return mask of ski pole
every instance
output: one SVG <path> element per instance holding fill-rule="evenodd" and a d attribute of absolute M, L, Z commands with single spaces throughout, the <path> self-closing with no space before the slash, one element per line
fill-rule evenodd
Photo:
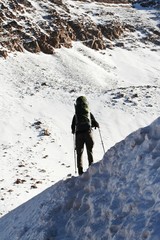
<path fill-rule="evenodd" d="M 73 143 L 74 151 L 74 155 L 75 169 L 75 173 L 77 173 L 76 162 L 76 153 L 75 142 L 75 138 L 73 133 Z"/>
<path fill-rule="evenodd" d="M 104 143 L 103 142 L 101 133 L 100 128 L 99 129 L 98 127 L 100 136 L 102 147 L 105 155 L 105 153 Z"/>

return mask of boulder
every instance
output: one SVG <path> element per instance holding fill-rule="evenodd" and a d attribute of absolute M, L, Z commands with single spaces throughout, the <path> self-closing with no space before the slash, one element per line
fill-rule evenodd
<path fill-rule="evenodd" d="M 36 39 L 31 38 L 29 39 L 25 39 L 23 43 L 23 47 L 28 51 L 32 53 L 36 53 L 40 52 L 40 48 L 38 43 Z"/>
<path fill-rule="evenodd" d="M 5 50 L 0 50 L 0 56 L 5 58 L 6 59 L 8 55 L 7 51 Z"/>
<path fill-rule="evenodd" d="M 62 46 L 69 48 L 72 47 L 72 40 L 69 34 L 68 33 L 67 29 L 63 28 L 59 29 L 58 29 L 54 31 L 51 33 L 49 41 L 50 45 L 51 45 L 56 48 L 60 48 Z M 71 35 L 73 39 L 73 32 Z"/>

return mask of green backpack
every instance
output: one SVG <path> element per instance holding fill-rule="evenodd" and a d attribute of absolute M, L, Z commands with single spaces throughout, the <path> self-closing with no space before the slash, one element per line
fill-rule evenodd
<path fill-rule="evenodd" d="M 83 131 L 87 131 L 91 129 L 91 120 L 89 108 L 88 103 L 86 97 L 82 96 L 81 96 L 77 98 L 75 106 L 75 110 L 76 124 L 76 131 L 83 132 Z"/>

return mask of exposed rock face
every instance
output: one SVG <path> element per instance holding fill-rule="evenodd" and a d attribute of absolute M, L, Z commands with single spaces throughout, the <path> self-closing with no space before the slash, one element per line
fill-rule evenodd
<path fill-rule="evenodd" d="M 31 39 L 27 38 L 29 39 L 26 38 L 23 44 L 23 47 L 30 52 L 35 53 L 40 52 L 40 48 L 36 39 L 29 38 Z"/>
<path fill-rule="evenodd" d="M 120 34 L 123 34 L 125 27 L 119 22 L 114 21 L 110 22 L 105 25 L 101 25 L 99 26 L 103 35 L 108 39 L 111 40 L 115 40 L 113 39 L 118 38 L 122 35 Z"/>
<path fill-rule="evenodd" d="M 56 0 L 40 1 L 36 2 L 42 9 L 46 9 L 47 14 L 43 16 L 37 21 L 34 18 L 34 13 L 36 14 L 37 9 L 35 8 L 29 0 L 10 0 L 8 4 L 7 2 L 2 0 L 0 3 L 0 9 L 3 11 L 0 11 L 0 56 L 7 57 L 7 54 L 12 51 L 23 51 L 24 49 L 33 53 L 36 53 L 41 51 L 47 54 L 54 54 L 54 48 L 59 48 L 62 46 L 69 48 L 72 47 L 72 41 L 80 40 L 87 46 L 96 50 L 101 49 L 105 49 L 106 45 L 104 40 L 104 36 L 109 39 L 118 38 L 123 31 L 123 27 L 117 24 L 109 24 L 105 26 L 97 26 L 94 22 L 90 21 L 86 21 L 83 17 L 76 19 L 72 19 L 69 13 L 69 9 L 63 4 L 62 0 Z M 57 12 L 57 6 L 63 10 L 61 12 Z M 128 1 L 123 0 L 124 3 Z"/>
<path fill-rule="evenodd" d="M 89 47 L 97 50 L 100 49 L 105 49 L 105 44 L 104 42 L 102 33 L 100 29 L 95 24 L 91 23 L 83 23 L 82 21 L 76 20 L 78 21 L 69 21 L 68 24 L 70 25 L 74 32 L 76 37 L 76 39 L 78 39 L 84 43 L 85 45 Z"/>
<path fill-rule="evenodd" d="M 91 15 L 96 14 L 93 12 L 88 10 L 85 14 L 79 15 L 72 13 L 70 13 L 72 6 L 69 8 L 64 4 L 62 0 L 37 0 L 33 1 L 27 0 L 12 0 L 8 1 L 2 0 L 0 2 L 0 55 L 6 58 L 9 52 L 18 51 L 22 52 L 24 49 L 33 53 L 42 52 L 48 54 L 53 54 L 55 48 L 59 48 L 62 46 L 68 48 L 72 47 L 72 41 L 82 41 L 87 46 L 97 50 L 102 49 L 102 50 L 109 46 L 108 42 L 111 42 L 122 37 L 126 31 L 132 32 L 136 30 L 133 26 L 123 22 L 118 18 L 115 19 L 114 13 L 109 11 L 102 14 L 106 15 L 110 16 L 110 20 L 101 23 L 93 22 Z M 142 41 L 150 41 L 159 44 L 159 32 L 153 31 Z M 98 1 L 108 3 L 127 3 L 131 0 L 96 0 Z M 96 17 L 101 18 L 101 12 L 97 13 Z M 147 2 L 144 0 L 139 0 L 139 2 Z M 156 2 L 156 0 L 151 0 L 148 2 Z M 125 44 L 119 43 L 119 46 Z"/>

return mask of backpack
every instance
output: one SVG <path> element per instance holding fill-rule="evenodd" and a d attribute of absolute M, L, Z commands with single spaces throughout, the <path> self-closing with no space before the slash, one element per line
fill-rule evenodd
<path fill-rule="evenodd" d="M 78 131 L 80 132 L 87 131 L 91 129 L 91 120 L 89 108 L 88 103 L 86 97 L 82 96 L 81 96 L 77 98 L 75 106 L 75 113 L 76 125 L 76 129 L 77 133 Z"/>

